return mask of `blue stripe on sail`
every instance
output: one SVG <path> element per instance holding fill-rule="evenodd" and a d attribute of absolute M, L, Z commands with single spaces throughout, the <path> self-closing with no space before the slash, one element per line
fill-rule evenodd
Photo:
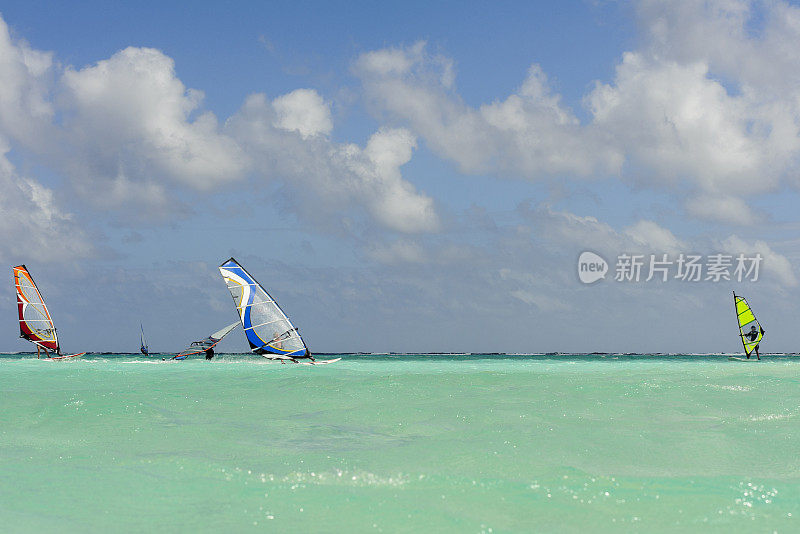
<path fill-rule="evenodd" d="M 248 301 L 240 304 L 244 311 L 242 317 L 242 323 L 245 329 L 246 336 L 251 348 L 255 348 L 262 347 L 266 342 L 256 335 L 252 327 L 251 312 L 251 308 L 255 295 L 253 287 L 258 283 L 240 266 L 231 260 L 221 266 L 234 274 L 242 278 L 246 283 L 251 285 L 249 293 Z"/>

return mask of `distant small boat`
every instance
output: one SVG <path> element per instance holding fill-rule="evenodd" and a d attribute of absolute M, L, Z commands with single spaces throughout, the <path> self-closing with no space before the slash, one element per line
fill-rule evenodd
<path fill-rule="evenodd" d="M 146 342 L 145 335 L 143 330 L 143 326 L 140 322 L 141 337 L 140 335 L 140 352 L 145 356 L 150 356 L 149 349 L 149 348 Z"/>
<path fill-rule="evenodd" d="M 214 355 L 213 349 L 220 341 L 241 323 L 237 321 L 201 340 L 191 342 L 189 347 L 172 358 L 174 360 L 183 360 L 191 356 L 201 354 L 205 354 L 206 359 L 212 359 Z"/>
<path fill-rule="evenodd" d="M 78 357 L 85 354 L 84 352 L 62 356 L 55 327 L 43 298 L 25 265 L 20 265 L 13 268 L 14 279 L 17 298 L 20 333 L 20 337 L 25 339 L 35 344 L 37 348 L 37 358 L 41 358 L 41 350 L 45 352 L 45 359 L 56 360 Z M 50 350 L 55 354 L 50 357 Z"/>
<path fill-rule="evenodd" d="M 332 363 L 340 359 L 318 361 L 313 358 L 296 328 L 276 302 L 266 291 L 233 257 L 218 267 L 231 294 L 245 332 L 251 351 L 266 358 L 294 363 L 304 363 L 315 365 Z M 297 360 L 309 360 L 303 362 Z"/>
<path fill-rule="evenodd" d="M 737 296 L 734 291 L 733 295 L 739 329 L 739 335 L 742 342 L 746 357 L 749 359 L 752 352 L 756 351 L 757 359 L 761 359 L 758 353 L 758 346 L 766 333 L 756 318 L 750 306 L 743 296 Z M 742 358 L 730 357 L 730 359 L 738 360 L 742 360 Z"/>

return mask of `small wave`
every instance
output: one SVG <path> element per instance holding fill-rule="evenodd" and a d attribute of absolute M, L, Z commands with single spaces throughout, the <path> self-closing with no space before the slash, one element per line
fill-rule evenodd
<path fill-rule="evenodd" d="M 332 486 L 379 487 L 399 487 L 405 485 L 412 480 L 409 476 L 401 473 L 385 476 L 362 470 L 354 471 L 335 469 L 329 471 L 291 472 L 283 476 L 267 473 L 261 473 L 248 469 L 238 467 L 233 469 L 220 468 L 219 472 L 229 481 L 241 477 L 263 483 L 274 483 L 287 484 L 292 489 L 309 485 Z M 425 478 L 421 474 L 419 479 Z"/>
<path fill-rule="evenodd" d="M 409 477 L 401 473 L 396 475 L 383 476 L 364 471 L 350 472 L 337 469 L 335 471 L 329 472 L 296 472 L 282 477 L 281 481 L 286 483 L 303 484 L 337 485 L 381 487 L 399 487 L 409 483 Z"/>
<path fill-rule="evenodd" d="M 769 414 L 757 416 L 751 416 L 746 420 L 753 422 L 773 421 L 782 420 L 788 419 L 793 417 L 797 414 L 791 413 L 786 413 L 782 414 Z"/>
<path fill-rule="evenodd" d="M 753 390 L 750 386 L 734 385 L 726 385 L 710 384 L 706 384 L 705 386 L 712 389 L 723 390 L 745 392 Z"/>

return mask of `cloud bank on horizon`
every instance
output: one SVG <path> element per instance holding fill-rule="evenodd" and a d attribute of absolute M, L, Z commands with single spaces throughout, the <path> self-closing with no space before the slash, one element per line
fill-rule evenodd
<path fill-rule="evenodd" d="M 772 295 L 775 315 L 791 307 L 788 296 L 799 285 L 792 262 L 800 258 L 800 247 L 791 233 L 799 221 L 780 197 L 797 198 L 800 126 L 800 8 L 786 2 L 716 1 L 664 2 L 645 0 L 634 3 L 638 46 L 615 57 L 611 79 L 594 81 L 584 92 L 579 109 L 572 109 L 536 57 L 514 91 L 478 105 L 470 104 L 458 89 L 458 59 L 437 48 L 434 37 L 358 52 L 350 61 L 357 96 L 348 100 L 305 86 L 271 97 L 255 86 L 230 116 L 220 117 L 205 107 L 203 90 L 186 87 L 166 52 L 133 44 L 89 65 L 63 65 L 57 51 L 38 50 L 13 30 L 13 20 L 0 18 L 0 234 L 0 259 L 53 265 L 90 259 L 117 286 L 152 296 L 165 291 L 116 263 L 128 253 L 114 232 L 173 227 L 175 243 L 197 238 L 196 221 L 230 227 L 238 216 L 266 210 L 281 214 L 311 237 L 301 245 L 232 239 L 228 248 L 214 249 L 208 265 L 232 249 L 245 251 L 295 299 L 322 303 L 336 318 L 314 309 L 310 328 L 333 350 L 466 350 L 462 344 L 484 350 L 568 350 L 603 350 L 592 344 L 635 312 L 664 302 L 706 317 L 717 286 L 607 286 L 588 294 L 573 274 L 576 255 L 587 247 L 611 257 L 619 253 L 759 253 L 764 259 L 759 291 Z M 511 183 L 532 184 L 527 198 L 508 198 L 504 213 L 490 213 L 475 185 Z M 587 333 L 568 348 L 527 339 L 530 320 L 566 335 L 574 325 Z M 343 141 L 341 107 L 370 114 L 357 127 L 360 142 Z M 376 332 L 362 346 L 349 346 L 339 332 L 366 323 Z M 642 332 L 657 342 L 675 341 L 649 322 Z M 203 290 L 197 305 L 221 311 L 220 301 Z M 464 319 L 440 329 L 427 327 L 432 320 L 462 315 Z M 73 283 L 92 271 L 76 267 L 61 274 Z M 618 310 L 593 323 L 591 317 L 611 304 Z M 325 254 L 355 258 L 326 266 Z M 393 326 L 400 322 L 417 333 L 410 339 Z M 172 267 L 197 274 L 174 256 Z M 445 182 L 436 175 L 444 169 L 456 178 Z M 495 338 L 500 324 L 512 331 Z"/>

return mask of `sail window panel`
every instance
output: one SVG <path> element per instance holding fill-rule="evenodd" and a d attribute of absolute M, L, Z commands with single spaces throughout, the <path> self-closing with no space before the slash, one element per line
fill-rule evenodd
<path fill-rule="evenodd" d="M 291 324 L 285 319 L 281 318 L 281 319 L 269 323 L 261 324 L 252 328 L 253 332 L 266 343 L 271 343 L 276 336 L 279 337 L 292 328 Z"/>
<path fill-rule="evenodd" d="M 242 305 L 242 288 L 239 284 L 234 281 L 230 280 L 225 280 L 228 282 L 227 285 L 236 306 L 238 307 Z"/>
<path fill-rule="evenodd" d="M 252 300 L 252 304 L 250 308 L 250 313 L 251 325 L 261 324 L 276 321 L 280 319 L 285 319 L 285 317 L 277 307 L 272 300 L 267 297 L 262 291 L 256 288 L 256 292 Z M 279 331 L 283 333 L 286 329 Z"/>
<path fill-rule="evenodd" d="M 36 307 L 31 305 L 27 305 L 24 310 L 23 315 L 25 322 L 46 322 L 49 326 L 50 322 L 48 317 L 40 310 Z"/>
<path fill-rule="evenodd" d="M 37 290 L 31 286 L 23 283 L 18 286 L 25 300 L 34 305 L 39 305 L 42 301 L 40 296 Z"/>
<path fill-rule="evenodd" d="M 288 350 L 293 352 L 299 350 L 304 350 L 305 346 L 303 342 L 299 336 L 296 332 L 292 332 L 288 339 L 283 340 L 283 350 Z"/>

